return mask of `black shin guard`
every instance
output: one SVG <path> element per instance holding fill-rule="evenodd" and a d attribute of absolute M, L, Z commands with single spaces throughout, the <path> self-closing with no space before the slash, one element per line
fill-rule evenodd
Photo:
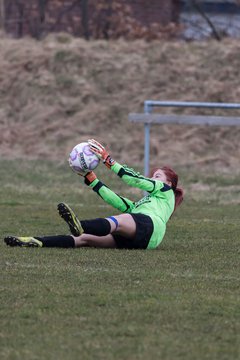
<path fill-rule="evenodd" d="M 75 247 L 75 243 L 73 237 L 69 235 L 55 235 L 57 236 L 52 236 L 34 237 L 39 240 L 43 243 L 43 247 L 52 247 L 69 248 L 73 248 Z"/>
<path fill-rule="evenodd" d="M 109 221 L 104 218 L 95 218 L 97 219 L 89 220 L 81 220 L 81 224 L 84 231 L 84 233 L 99 236 L 104 236 L 109 234 L 111 230 L 111 226 Z"/>

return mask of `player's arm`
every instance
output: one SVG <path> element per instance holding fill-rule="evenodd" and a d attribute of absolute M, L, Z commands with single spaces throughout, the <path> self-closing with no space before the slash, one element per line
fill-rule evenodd
<path fill-rule="evenodd" d="M 85 184 L 89 186 L 107 203 L 122 212 L 131 212 L 131 210 L 134 206 L 134 203 L 130 200 L 117 194 L 113 191 L 110 189 L 98 179 L 97 178 L 95 173 L 91 171 L 86 175 L 85 176 Z"/>
<path fill-rule="evenodd" d="M 161 181 L 156 181 L 149 178 L 145 177 L 138 172 L 137 172 L 132 169 L 122 165 L 113 160 L 108 152 L 100 143 L 93 139 L 87 141 L 91 149 L 103 162 L 103 163 L 115 173 L 126 183 L 130 186 L 138 188 L 153 194 L 161 189 L 165 186 Z"/>
<path fill-rule="evenodd" d="M 112 165 L 111 170 L 115 173 L 126 183 L 130 186 L 135 187 L 148 192 L 152 194 L 154 194 L 166 187 L 167 185 L 158 180 L 154 180 L 150 178 L 144 176 L 137 172 L 133 169 L 126 166 L 127 165 L 122 165 L 116 162 L 115 162 L 113 166 Z"/>

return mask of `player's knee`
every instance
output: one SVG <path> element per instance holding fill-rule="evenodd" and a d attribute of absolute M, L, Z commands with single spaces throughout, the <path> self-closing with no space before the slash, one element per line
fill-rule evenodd
<path fill-rule="evenodd" d="M 114 216 L 111 216 L 106 219 L 110 222 L 111 228 L 111 232 L 116 231 L 117 231 L 119 227 L 119 223 L 118 219 Z"/>

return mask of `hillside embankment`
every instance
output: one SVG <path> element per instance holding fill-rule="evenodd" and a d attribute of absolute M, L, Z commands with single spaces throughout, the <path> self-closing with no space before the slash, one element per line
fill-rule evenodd
<path fill-rule="evenodd" d="M 199 42 L 126 42 L 122 40 L 112 42 L 98 41 L 87 42 L 64 34 L 50 36 L 40 42 L 30 39 L 14 40 L 0 36 L 0 152 L 2 158 L 42 158 L 63 160 L 67 158 L 69 152 L 74 145 L 89 138 L 96 138 L 109 148 L 114 158 L 131 166 L 143 164 L 144 146 L 144 129 L 142 124 L 133 124 L 128 121 L 128 112 L 143 112 L 143 104 L 145 100 L 164 100 L 218 102 L 240 102 L 240 40 L 227 39 L 220 42 L 213 41 Z M 168 125 L 151 127 L 151 161 L 152 165 L 166 163 L 179 166 L 196 166 L 207 169 L 212 168 L 223 171 L 239 171 L 240 147 L 240 127 L 219 127 Z M 206 110 L 200 114 L 227 114 L 222 111 L 212 112 Z M 199 110 L 186 110 L 181 113 L 199 113 Z M 165 111 L 169 113 L 177 112 L 172 108 Z"/>

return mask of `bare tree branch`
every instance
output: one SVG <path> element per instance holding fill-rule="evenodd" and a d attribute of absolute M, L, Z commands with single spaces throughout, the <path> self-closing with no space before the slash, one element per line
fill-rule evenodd
<path fill-rule="evenodd" d="M 221 41 L 221 37 L 218 32 L 214 25 L 210 19 L 203 10 L 200 5 L 198 1 L 196 0 L 190 0 L 193 6 L 208 24 L 209 25 L 216 40 Z"/>

